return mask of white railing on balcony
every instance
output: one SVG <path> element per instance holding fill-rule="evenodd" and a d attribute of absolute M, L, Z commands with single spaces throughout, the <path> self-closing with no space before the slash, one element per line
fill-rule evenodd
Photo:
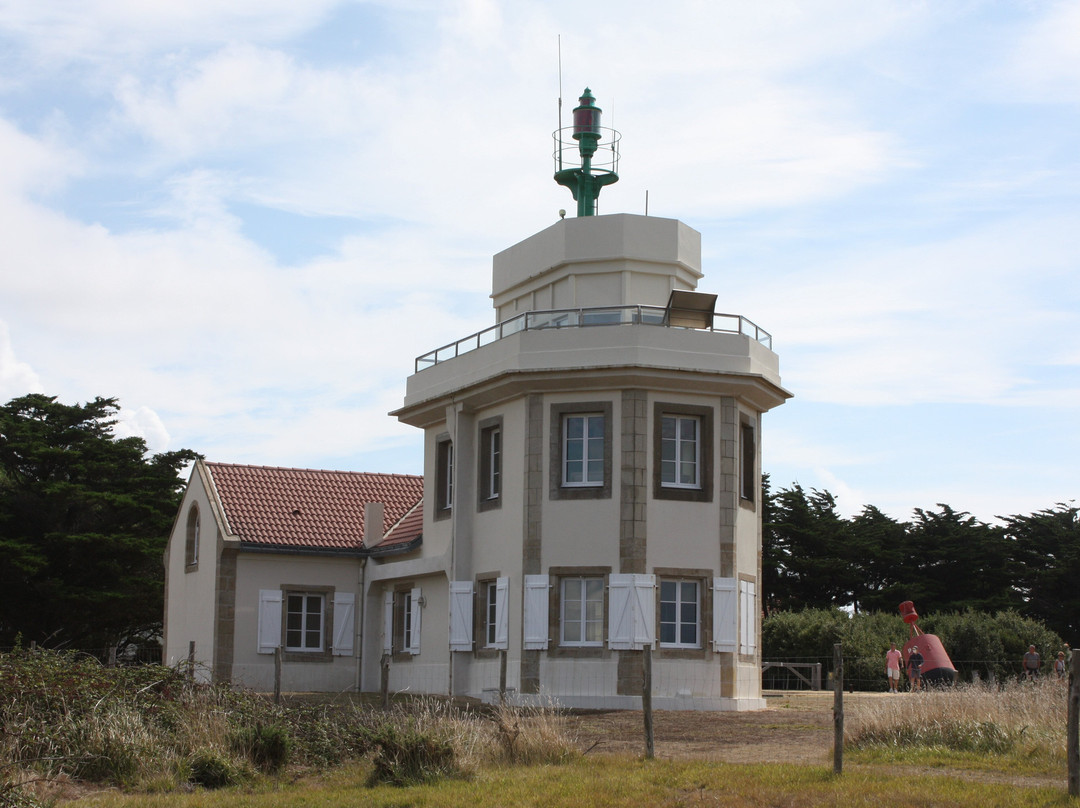
<path fill-rule="evenodd" d="M 632 305 L 533 311 L 525 312 L 481 331 L 418 357 L 415 361 L 416 372 L 442 363 L 519 332 L 531 330 L 630 325 L 644 325 L 677 328 L 686 327 L 670 325 L 667 318 L 667 309 L 662 306 Z M 706 328 L 694 328 L 690 330 L 743 334 L 772 349 L 772 335 L 741 315 L 713 314 L 712 325 Z"/>

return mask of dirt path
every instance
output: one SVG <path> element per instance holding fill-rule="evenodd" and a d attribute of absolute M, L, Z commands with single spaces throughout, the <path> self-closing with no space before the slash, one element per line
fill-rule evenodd
<path fill-rule="evenodd" d="M 805 764 L 827 763 L 831 761 L 833 725 L 831 693 L 786 693 L 768 698 L 768 709 L 748 712 L 676 712 L 658 711 L 654 713 L 655 755 L 661 759 L 697 758 L 736 763 L 767 762 L 787 762 Z M 643 717 L 640 711 L 613 711 L 578 714 L 572 718 L 573 731 L 577 734 L 580 747 L 593 753 L 644 755 Z"/>
<path fill-rule="evenodd" d="M 659 759 L 695 759 L 720 761 L 728 763 L 785 763 L 831 767 L 833 750 L 833 694 L 829 692 L 770 692 L 767 697 L 767 709 L 753 712 L 654 712 L 655 755 Z M 644 755 L 645 749 L 642 712 L 637 711 L 579 713 L 570 719 L 581 748 L 591 754 Z M 863 771 L 894 775 L 915 774 L 939 775 L 977 782 L 1005 783 L 1020 786 L 1066 787 L 1067 774 L 1063 771 L 1060 777 L 1028 776 L 1007 772 L 862 764 L 847 760 L 844 771 Z M 845 712 L 857 708 L 860 701 L 888 697 L 884 694 L 859 693 L 845 695 Z"/>

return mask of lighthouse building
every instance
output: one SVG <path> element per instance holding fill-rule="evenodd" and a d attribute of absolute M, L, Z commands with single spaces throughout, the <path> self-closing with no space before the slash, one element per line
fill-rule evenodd
<path fill-rule="evenodd" d="M 697 289 L 702 276 L 700 234 L 677 220 L 631 214 L 595 215 L 599 189 L 615 181 L 616 138 L 606 139 L 590 92 L 586 91 L 567 134 L 576 158 L 556 165 L 556 180 L 572 190 L 580 215 L 562 219 L 494 256 L 492 279 L 493 324 L 418 357 L 395 418 L 424 432 L 423 501 L 394 524 L 382 525 L 333 563 L 350 565 L 356 584 L 348 610 L 349 648 L 357 688 L 603 708 L 640 708 L 647 671 L 657 709 L 754 709 L 763 707 L 760 670 L 761 522 L 760 477 L 763 414 L 787 400 L 770 334 L 739 314 L 719 312 L 717 295 Z M 260 619 L 255 592 L 269 586 L 265 579 L 229 607 L 236 621 L 246 609 L 252 632 Z M 286 630 L 271 617 L 259 643 L 264 654 Z M 253 647 L 243 653 L 266 672 Z M 229 642 L 245 632 L 233 624 Z M 178 635 L 172 654 L 186 650 Z M 265 609 L 283 609 L 280 598 Z"/>

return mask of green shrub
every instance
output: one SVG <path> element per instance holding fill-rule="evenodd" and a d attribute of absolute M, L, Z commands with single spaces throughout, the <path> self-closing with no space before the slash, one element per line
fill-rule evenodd
<path fill-rule="evenodd" d="M 376 750 L 370 784 L 384 783 L 400 786 L 420 784 L 459 773 L 456 766 L 454 749 L 449 740 L 436 737 L 430 732 L 387 723 L 371 732 L 370 741 Z"/>
<path fill-rule="evenodd" d="M 240 783 L 244 780 L 243 772 L 230 760 L 218 751 L 210 749 L 204 749 L 194 753 L 188 761 L 189 777 L 189 783 L 209 789 L 216 789 Z"/>
<path fill-rule="evenodd" d="M 45 808 L 43 803 L 16 783 L 0 778 L 0 808 Z"/>
<path fill-rule="evenodd" d="M 278 772 L 288 763 L 291 745 L 288 728 L 279 724 L 257 724 L 239 730 L 234 737 L 233 742 L 234 750 L 251 761 L 259 770 L 270 773 Z"/>

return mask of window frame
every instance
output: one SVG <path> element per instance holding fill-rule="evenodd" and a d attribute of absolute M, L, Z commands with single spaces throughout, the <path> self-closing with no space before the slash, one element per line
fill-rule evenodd
<path fill-rule="evenodd" d="M 500 416 L 479 421 L 478 476 L 478 510 L 483 511 L 501 508 L 502 503 L 504 438 L 503 420 Z"/>
<path fill-rule="evenodd" d="M 185 529 L 185 570 L 189 572 L 194 571 L 198 568 L 201 536 L 201 514 L 197 503 L 192 503 L 188 513 Z"/>
<path fill-rule="evenodd" d="M 283 628 L 283 651 L 287 654 L 320 654 L 328 650 L 327 636 L 328 614 L 326 591 L 290 589 L 283 592 L 284 623 Z M 308 635 L 313 631 L 308 624 L 309 617 L 314 613 L 308 610 L 310 600 L 318 600 L 318 639 L 315 645 L 307 645 Z M 298 628 L 291 627 L 291 617 L 297 613 L 292 609 L 294 599 L 301 599 L 301 609 L 299 613 L 302 625 Z M 302 642 L 298 645 L 290 643 L 290 634 L 300 633 Z"/>
<path fill-rule="evenodd" d="M 451 515 L 453 504 L 453 480 L 454 450 L 453 443 L 448 433 L 444 433 L 436 437 L 435 450 L 435 468 L 434 481 L 435 489 L 433 498 L 434 510 L 433 516 L 435 520 L 447 519 Z"/>
<path fill-rule="evenodd" d="M 658 576 L 658 596 L 657 639 L 660 648 L 683 650 L 699 650 L 703 647 L 702 638 L 702 612 L 703 588 L 701 580 L 695 577 Z M 682 641 L 683 628 L 687 623 L 683 618 L 683 608 L 686 604 L 682 597 L 683 589 L 687 585 L 692 585 L 694 589 L 694 616 L 693 621 L 695 640 L 691 643 Z M 674 603 L 674 621 L 664 621 L 664 603 Z M 674 601 L 665 601 L 664 596 L 664 585 L 673 585 L 676 597 Z M 665 625 L 673 626 L 675 639 L 671 641 L 664 641 L 663 634 Z"/>
<path fill-rule="evenodd" d="M 757 470 L 757 429 L 756 420 L 749 417 L 744 414 L 740 414 L 739 425 L 739 501 L 742 506 L 752 508 L 756 506 L 757 496 L 755 491 L 759 488 Z"/>
<path fill-rule="evenodd" d="M 394 588 L 392 595 L 391 650 L 392 658 L 396 661 L 408 660 L 412 658 L 412 633 L 415 629 L 412 623 L 414 609 L 412 601 L 414 586 L 410 584 Z"/>
<path fill-rule="evenodd" d="M 559 644 L 561 648 L 576 649 L 602 648 L 605 642 L 606 612 L 606 581 L 605 576 L 587 574 L 560 576 L 559 587 Z M 566 636 L 566 627 L 571 624 L 566 615 L 567 604 L 574 601 L 580 606 L 580 616 L 574 622 L 580 629 L 580 640 L 568 640 Z M 580 596 L 572 600 L 567 597 L 567 583 L 578 583 L 580 587 Z M 587 610 L 590 603 L 599 604 L 599 616 L 591 619 Z M 599 638 L 594 640 L 588 639 L 589 625 L 593 625 L 599 630 Z M 589 583 L 597 584 L 598 596 L 593 598 L 589 597 Z"/>
<path fill-rule="evenodd" d="M 715 449 L 713 437 L 715 413 L 714 407 L 675 402 L 655 401 L 653 408 L 653 439 L 652 464 L 653 498 L 658 499 L 692 502 L 713 502 L 713 476 Z M 696 419 L 698 424 L 697 445 L 697 485 L 692 485 L 665 483 L 663 479 L 663 420 L 667 417 Z"/>
<path fill-rule="evenodd" d="M 701 428 L 702 420 L 700 416 L 675 413 L 662 413 L 659 420 L 661 429 L 660 480 L 662 487 L 696 490 L 701 489 Z M 674 458 L 669 461 L 664 458 L 664 446 L 669 442 L 665 435 L 664 424 L 668 420 L 673 420 L 675 429 L 674 444 Z M 688 441 L 683 436 L 683 424 L 694 424 L 693 447 L 693 458 L 689 461 L 683 456 L 683 447 Z M 693 465 L 693 481 L 683 482 L 679 479 L 684 465 L 689 462 Z M 674 464 L 674 479 L 666 480 L 664 475 L 665 467 L 669 463 Z"/>
<path fill-rule="evenodd" d="M 608 499 L 612 497 L 613 458 L 613 405 L 610 401 L 556 403 L 551 405 L 549 427 L 549 498 L 553 500 L 596 499 Z M 602 455 L 603 478 L 597 482 L 565 482 L 566 451 L 566 426 L 568 417 L 597 416 L 603 418 Z"/>

